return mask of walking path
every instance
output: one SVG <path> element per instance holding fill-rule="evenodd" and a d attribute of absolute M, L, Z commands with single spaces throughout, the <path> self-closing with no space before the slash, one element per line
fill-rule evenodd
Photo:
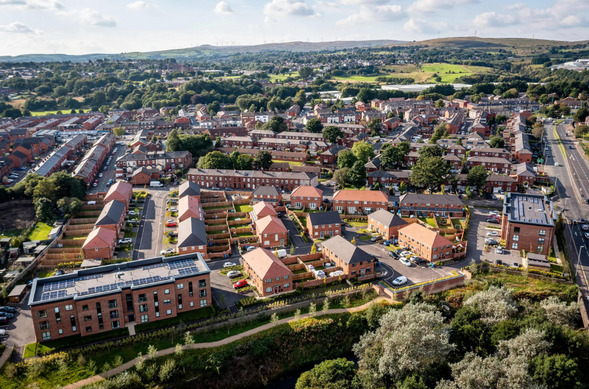
<path fill-rule="evenodd" d="M 269 329 L 277 325 L 284 324 L 294 320 L 292 316 L 278 320 L 278 322 L 265 324 L 250 330 L 214 342 L 198 343 L 182 346 L 182 350 L 187 350 L 209 348 L 217 347 L 231 343 L 241 339 Z M 88 385 L 94 384 L 100 381 L 114 376 L 133 367 L 139 362 L 139 358 L 135 358 L 118 367 L 94 376 L 75 382 L 64 387 L 64 389 L 74 389 L 81 388 Z M 331 309 L 326 312 L 320 311 L 316 311 L 316 317 L 325 315 L 347 313 L 357 312 L 367 309 L 369 305 L 385 300 L 388 301 L 390 300 L 382 296 L 378 298 L 358 307 L 338 309 Z M 175 347 L 157 351 L 157 357 L 165 356 L 175 353 L 176 349 Z M 301 319 L 310 317 L 310 314 L 302 314 Z M 150 359 L 145 354 L 144 359 Z"/>

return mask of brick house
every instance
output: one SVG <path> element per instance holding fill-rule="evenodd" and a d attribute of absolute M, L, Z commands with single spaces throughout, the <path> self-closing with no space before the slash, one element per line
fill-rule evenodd
<path fill-rule="evenodd" d="M 276 187 L 264 185 L 265 186 L 260 186 L 256 188 L 253 192 L 251 196 L 251 203 L 254 204 L 262 201 L 276 205 L 282 202 L 282 195 L 280 191 Z"/>
<path fill-rule="evenodd" d="M 510 157 L 510 153 L 506 149 L 498 148 L 476 147 L 470 150 L 470 157 L 474 157 L 478 156 L 485 157 L 491 157 L 508 159 Z"/>
<path fill-rule="evenodd" d="M 193 218 L 203 220 L 204 218 L 204 214 L 199 200 L 197 197 L 189 196 L 184 196 L 180 198 L 178 205 L 178 221 L 181 222 L 189 218 Z"/>
<path fill-rule="evenodd" d="M 534 183 L 536 179 L 536 173 L 532 164 L 526 163 L 520 163 L 514 165 L 513 170 L 510 176 L 516 179 L 518 184 L 525 187 L 531 187 Z"/>
<path fill-rule="evenodd" d="M 347 149 L 347 147 L 343 146 L 334 146 L 319 154 L 319 155 L 321 163 L 325 165 L 335 165 L 337 161 L 337 156 L 340 151 Z"/>
<path fill-rule="evenodd" d="M 501 174 L 508 174 L 511 170 L 511 162 L 504 158 L 492 157 L 469 157 L 466 162 L 466 166 L 470 169 L 475 166 L 483 166 L 488 170 L 494 173 Z"/>
<path fill-rule="evenodd" d="M 264 201 L 260 201 L 253 206 L 250 212 L 250 216 L 253 222 L 267 216 L 277 216 L 277 212 L 272 205 Z"/>
<path fill-rule="evenodd" d="M 264 248 L 257 248 L 247 253 L 243 254 L 243 261 L 244 273 L 250 276 L 249 283 L 257 289 L 260 295 L 264 296 L 268 296 L 279 293 L 285 292 L 289 292 L 293 290 L 293 272 L 269 250 Z"/>
<path fill-rule="evenodd" d="M 124 223 L 125 215 L 125 203 L 117 200 L 109 201 L 102 210 L 98 218 L 95 223 L 95 228 L 102 227 L 116 231 L 117 237 L 121 235 L 121 230 Z"/>
<path fill-rule="evenodd" d="M 193 254 L 166 258 L 158 257 L 79 270 L 63 275 L 44 278 L 35 278 L 32 284 L 29 302 L 35 335 L 38 342 L 48 341 L 75 335 L 86 336 L 109 331 L 125 327 L 129 323 L 143 323 L 175 317 L 180 313 L 211 306 L 210 270 L 201 256 Z"/>
<path fill-rule="evenodd" d="M 269 185 L 274 186 L 286 191 L 289 191 L 301 185 L 318 185 L 318 180 L 317 175 L 311 173 L 275 172 L 249 170 L 247 171 L 224 169 L 198 169 L 194 168 L 189 170 L 187 174 L 188 179 L 193 182 L 199 184 L 201 188 L 209 188 L 216 187 L 221 188 L 244 189 L 254 189 L 261 185 Z"/>
<path fill-rule="evenodd" d="M 290 207 L 294 209 L 309 209 L 313 210 L 321 208 L 323 203 L 323 191 L 313 186 L 299 186 L 291 193 L 290 198 Z"/>
<path fill-rule="evenodd" d="M 506 192 L 513 192 L 517 190 L 517 186 L 518 182 L 516 178 L 510 176 L 504 175 L 496 175 L 492 174 L 487 177 L 485 185 L 483 188 L 484 191 L 490 193 L 497 193 L 502 190 Z"/>
<path fill-rule="evenodd" d="M 99 227 L 90 232 L 82 247 L 83 254 L 85 259 L 110 259 L 113 257 L 117 239 L 116 232 L 107 228 Z"/>
<path fill-rule="evenodd" d="M 185 196 L 189 196 L 196 197 L 200 199 L 201 191 L 199 185 L 193 182 L 189 181 L 185 181 L 179 186 L 179 190 L 178 197 L 181 198 Z"/>
<path fill-rule="evenodd" d="M 140 167 L 142 168 L 137 168 L 132 174 L 129 182 L 133 185 L 145 185 L 149 184 L 152 179 L 152 171 L 148 169 L 145 167 Z"/>
<path fill-rule="evenodd" d="M 106 195 L 103 200 L 105 204 L 113 200 L 117 200 L 125 204 L 125 210 L 129 210 L 128 209 L 133 193 L 132 186 L 130 183 L 123 181 L 118 181 L 110 187 Z"/>
<path fill-rule="evenodd" d="M 348 278 L 360 277 L 374 274 L 374 264 L 375 260 L 373 256 L 362 249 L 352 244 L 340 235 L 339 235 L 322 242 L 322 254 L 323 258 L 328 259 L 334 263 L 336 267 L 340 267 Z"/>
<path fill-rule="evenodd" d="M 399 202 L 399 210 L 403 216 L 409 216 L 413 214 L 419 216 L 429 216 L 432 214 L 439 214 L 445 216 L 456 217 L 460 217 L 464 216 L 464 206 L 461 200 L 456 195 L 443 195 L 427 194 L 407 193 L 401 196 Z"/>
<path fill-rule="evenodd" d="M 271 248 L 276 247 L 285 247 L 288 243 L 288 231 L 281 220 L 275 216 L 270 216 L 270 215 L 261 218 L 255 221 L 255 225 L 258 241 L 261 247 Z"/>
<path fill-rule="evenodd" d="M 353 214 L 367 214 L 377 210 L 384 209 L 385 211 L 388 207 L 388 196 L 381 191 L 359 190 L 348 190 L 344 189 L 336 192 L 333 197 L 333 208 L 340 213 Z"/>
<path fill-rule="evenodd" d="M 453 247 L 452 242 L 445 238 L 437 232 L 425 227 L 418 223 L 413 223 L 399 229 L 398 234 L 398 246 L 405 247 L 418 256 L 430 262 L 435 262 L 440 260 L 453 258 Z"/>
<path fill-rule="evenodd" d="M 398 230 L 404 226 L 409 224 L 397 215 L 385 210 L 378 210 L 368 215 L 368 224 L 367 229 L 372 231 L 376 231 L 387 240 L 398 237 Z"/>
<path fill-rule="evenodd" d="M 507 193 L 504 198 L 502 222 L 501 239 L 505 240 L 506 248 L 510 250 L 524 250 L 527 252 L 548 255 L 553 241 L 555 222 L 557 217 L 553 202 L 546 197 L 537 195 L 530 195 L 518 193 Z"/>
<path fill-rule="evenodd" d="M 312 239 L 322 239 L 326 237 L 332 237 L 337 235 L 341 235 L 341 229 L 342 221 L 338 211 L 329 211 L 327 212 L 319 212 L 309 213 L 306 218 L 306 224 L 309 234 Z"/>
<path fill-rule="evenodd" d="M 205 224 L 202 220 L 194 218 L 187 218 L 179 223 L 177 249 L 180 254 L 194 253 L 198 253 L 202 254 L 204 258 L 207 258 L 207 237 Z"/>

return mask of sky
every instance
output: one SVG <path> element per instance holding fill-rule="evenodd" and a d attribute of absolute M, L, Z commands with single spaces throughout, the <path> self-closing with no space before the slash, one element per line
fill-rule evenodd
<path fill-rule="evenodd" d="M 219 45 L 249 45 L 275 42 L 391 39 L 407 41 L 459 36 L 540 38 L 572 41 L 589 39 L 589 0 L 538 0 L 517 2 L 504 0 L 175 0 L 0 0 L 0 56 L 33 53 L 62 53 L 67 54 L 112 53 L 161 50 L 192 47 L 204 44 Z"/>

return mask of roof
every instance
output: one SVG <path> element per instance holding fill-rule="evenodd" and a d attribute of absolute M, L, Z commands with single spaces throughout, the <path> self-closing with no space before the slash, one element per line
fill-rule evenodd
<path fill-rule="evenodd" d="M 179 197 L 181 198 L 184 196 L 198 196 L 201 194 L 200 187 L 199 185 L 191 181 L 184 181 L 179 187 Z"/>
<path fill-rule="evenodd" d="M 203 219 L 203 215 L 200 203 L 197 197 L 189 196 L 185 196 L 180 198 L 178 205 L 178 218 L 184 219 L 186 215 L 200 219 Z"/>
<path fill-rule="evenodd" d="M 266 179 L 269 178 L 302 180 L 308 180 L 317 177 L 317 174 L 302 172 L 290 172 L 268 171 L 244 170 L 222 169 L 205 169 L 193 168 L 188 171 L 187 175 L 225 176 L 234 177 L 246 177 Z"/>
<path fill-rule="evenodd" d="M 203 221 L 195 218 L 189 217 L 179 223 L 178 236 L 178 247 L 199 246 L 207 245 L 207 240 L 206 229 L 205 225 Z"/>
<path fill-rule="evenodd" d="M 350 190 L 344 189 L 336 192 L 333 197 L 333 201 L 363 201 L 384 202 L 388 202 L 388 196 L 381 191 L 361 190 Z"/>
<path fill-rule="evenodd" d="M 392 227 L 406 225 L 407 223 L 402 218 L 397 215 L 385 210 L 378 210 L 368 215 L 368 218 L 371 218 L 384 225 L 385 226 Z"/>
<path fill-rule="evenodd" d="M 307 214 L 307 218 L 311 221 L 312 225 L 340 224 L 342 223 L 340 215 L 337 211 L 330 211 L 326 212 L 315 212 Z"/>
<path fill-rule="evenodd" d="M 402 233 L 412 238 L 431 249 L 437 247 L 449 245 L 452 245 L 452 242 L 441 235 L 437 232 L 430 229 L 418 223 L 413 223 L 399 229 L 399 233 Z"/>
<path fill-rule="evenodd" d="M 259 186 L 254 190 L 252 194 L 254 197 L 259 196 L 280 196 L 280 192 L 277 188 L 273 186 L 269 186 L 265 185 L 266 186 Z"/>
<path fill-rule="evenodd" d="M 256 248 L 256 249 L 244 254 L 243 257 L 244 262 L 247 262 L 251 270 L 262 280 L 271 278 L 282 277 L 285 275 L 292 275 L 292 271 L 269 250 L 264 248 Z"/>
<path fill-rule="evenodd" d="M 119 180 L 114 184 L 110 187 L 104 199 L 107 201 L 112 196 L 116 194 L 120 195 L 122 198 L 126 199 L 126 202 L 129 202 L 132 196 L 133 192 L 132 186 L 129 182 Z"/>
<path fill-rule="evenodd" d="M 114 200 L 107 203 L 100 214 L 94 226 L 109 225 L 118 224 L 125 210 L 125 205 L 122 201 Z"/>
<path fill-rule="evenodd" d="M 474 156 L 468 158 L 467 162 L 482 162 L 487 163 L 502 164 L 506 164 L 511 165 L 511 162 L 504 158 L 498 157 L 475 156 Z"/>
<path fill-rule="evenodd" d="M 104 227 L 100 227 L 92 230 L 86 239 L 82 247 L 83 249 L 89 248 L 112 247 L 114 242 L 116 241 L 116 232 L 113 230 Z"/>
<path fill-rule="evenodd" d="M 421 203 L 443 205 L 458 205 L 463 206 L 462 202 L 457 196 L 453 195 L 422 194 L 412 193 L 407 193 L 400 197 L 400 203 Z"/>
<path fill-rule="evenodd" d="M 291 199 L 296 196 L 297 197 L 306 197 L 315 198 L 317 197 L 322 198 L 323 194 L 323 191 L 313 186 L 308 185 L 304 185 L 296 188 L 292 191 L 291 196 L 290 194 Z"/>
<path fill-rule="evenodd" d="M 255 215 L 255 219 L 258 219 L 262 217 L 270 215 L 276 217 L 277 213 L 272 205 L 263 201 L 259 201 L 261 202 L 256 203 L 252 208 L 253 215 Z"/>
<path fill-rule="evenodd" d="M 524 162 L 515 165 L 514 168 L 516 175 L 521 176 L 529 176 L 534 177 L 537 175 L 534 171 L 533 165 Z"/>
<path fill-rule="evenodd" d="M 205 274 L 210 274 L 210 270 L 200 253 L 193 253 L 185 255 L 170 257 L 158 257 L 90 268 L 76 271 L 71 273 L 58 276 L 43 278 L 34 278 L 29 299 L 29 305 L 39 305 L 62 300 L 81 300 L 101 296 L 119 294 L 125 289 L 137 290 L 164 284 L 174 284 L 176 280 Z"/>
<path fill-rule="evenodd" d="M 275 216 L 266 216 L 256 221 L 256 229 L 259 234 L 265 233 L 263 234 L 282 233 L 287 232 L 286 228 L 281 220 Z"/>
<path fill-rule="evenodd" d="M 532 195 L 516 193 L 507 193 L 504 198 L 503 214 L 507 216 L 509 222 L 521 223 L 544 226 L 555 226 L 556 212 L 554 208 L 553 202 L 546 197 L 541 195 Z"/>
<path fill-rule="evenodd" d="M 369 254 L 365 251 L 348 241 L 340 235 L 332 237 L 322 243 L 322 247 L 329 250 L 345 263 L 348 264 L 367 261 L 368 262 L 373 260 L 373 256 Z"/>

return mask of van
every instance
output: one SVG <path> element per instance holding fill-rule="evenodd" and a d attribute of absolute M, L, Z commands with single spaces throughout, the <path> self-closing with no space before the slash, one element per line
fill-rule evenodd
<path fill-rule="evenodd" d="M 163 187 L 163 184 L 161 182 L 157 181 L 150 181 L 150 187 Z"/>
<path fill-rule="evenodd" d="M 95 205 L 96 203 L 96 201 L 89 201 L 88 200 L 87 205 Z"/>
<path fill-rule="evenodd" d="M 278 258 L 283 258 L 287 256 L 287 251 L 284 249 L 279 249 L 278 251 L 277 249 L 277 254 Z"/>

